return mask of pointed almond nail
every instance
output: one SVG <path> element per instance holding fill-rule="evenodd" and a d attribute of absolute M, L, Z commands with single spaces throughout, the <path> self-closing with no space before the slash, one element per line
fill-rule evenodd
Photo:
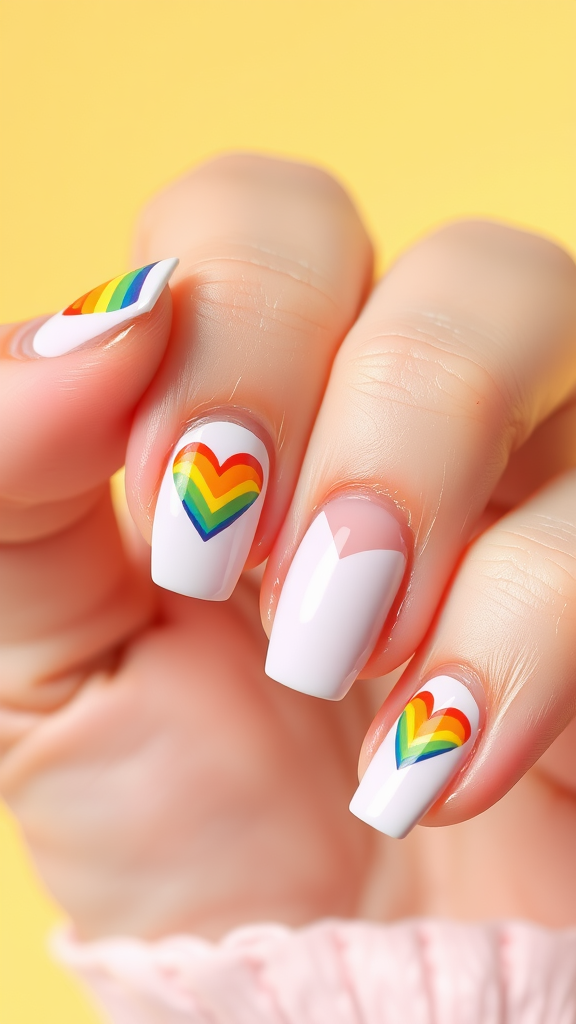
<path fill-rule="evenodd" d="M 93 289 L 43 323 L 34 335 L 32 346 L 37 355 L 52 357 L 63 355 L 88 342 L 97 338 L 123 323 L 151 310 L 154 306 L 179 262 L 177 257 L 156 262 L 117 277 Z"/>

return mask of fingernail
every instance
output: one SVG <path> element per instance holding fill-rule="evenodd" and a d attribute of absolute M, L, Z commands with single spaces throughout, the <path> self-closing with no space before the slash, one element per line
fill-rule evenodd
<path fill-rule="evenodd" d="M 405 837 L 440 796 L 468 756 L 474 744 L 479 729 L 479 708 L 468 688 L 450 676 L 440 675 L 430 681 L 412 697 L 374 755 L 350 804 L 350 812 L 379 831 L 395 838 Z"/>
<path fill-rule="evenodd" d="M 224 601 L 231 595 L 242 571 L 251 547 L 264 502 L 269 472 L 269 460 L 265 444 L 250 430 L 232 421 L 215 420 L 205 422 L 190 429 L 181 437 L 168 463 L 160 489 L 153 523 L 152 544 L 152 579 L 161 587 L 186 596 L 207 600 Z"/>
<path fill-rule="evenodd" d="M 316 516 L 296 552 L 281 592 L 271 635 L 265 670 L 272 679 L 301 692 L 331 700 L 339 700 L 344 696 L 371 653 L 402 580 L 406 565 L 406 551 L 398 521 L 381 505 L 363 496 L 344 496 L 332 501 Z"/>
<path fill-rule="evenodd" d="M 177 257 L 156 262 L 117 277 L 93 289 L 42 324 L 35 334 L 32 345 L 36 354 L 47 357 L 63 355 L 109 331 L 119 325 L 151 310 L 155 304 L 179 262 Z"/>

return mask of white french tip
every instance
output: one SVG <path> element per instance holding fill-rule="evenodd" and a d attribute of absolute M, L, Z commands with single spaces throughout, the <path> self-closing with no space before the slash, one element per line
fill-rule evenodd
<path fill-rule="evenodd" d="M 177 443 L 169 460 L 160 489 L 153 522 L 151 568 L 153 582 L 166 589 L 189 597 L 223 602 L 230 596 L 243 569 L 253 541 L 265 498 L 269 473 L 269 460 L 265 444 L 248 429 L 230 420 L 206 421 L 187 431 Z"/>
<path fill-rule="evenodd" d="M 366 498 L 348 496 L 333 500 L 317 515 L 303 539 L 293 559 L 281 592 L 271 634 L 265 670 L 272 679 L 307 694 L 331 700 L 339 700 L 344 696 L 371 653 L 403 578 L 406 560 L 398 521 L 385 509 Z"/>
<path fill-rule="evenodd" d="M 379 831 L 395 838 L 405 837 L 441 795 L 469 755 L 479 730 L 479 708 L 469 689 L 457 680 L 447 675 L 441 675 L 429 681 L 412 697 L 374 755 L 350 804 L 350 812 Z"/>
<path fill-rule="evenodd" d="M 178 258 L 170 258 L 156 262 L 129 274 L 123 274 L 81 297 L 90 309 L 90 298 L 101 292 L 98 303 L 100 311 L 70 314 L 70 310 L 78 304 L 80 300 L 51 317 L 36 331 L 32 344 L 33 349 L 38 356 L 51 357 L 63 355 L 88 342 L 96 339 L 118 326 L 152 310 L 179 262 Z M 132 302 L 120 309 L 105 310 L 106 305 L 118 305 L 114 301 L 114 293 L 134 273 L 141 275 L 140 286 Z M 131 298 L 128 291 L 125 298 Z"/>

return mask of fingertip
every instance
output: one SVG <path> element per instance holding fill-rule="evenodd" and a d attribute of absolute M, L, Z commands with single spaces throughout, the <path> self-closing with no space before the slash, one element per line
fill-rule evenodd
<path fill-rule="evenodd" d="M 67 500 L 102 484 L 123 464 L 128 434 L 136 405 L 152 379 L 163 357 L 170 332 L 172 309 L 170 290 L 165 285 L 152 309 L 55 358 L 45 358 L 34 351 L 32 344 L 39 320 L 13 326 L 4 334 L 0 364 L 0 426 L 10 430 L 11 444 L 2 446 L 0 453 L 0 487 L 4 499 L 36 505 Z M 28 471 L 32 451 L 34 460 L 34 474 Z"/>
<path fill-rule="evenodd" d="M 34 354 L 47 358 L 52 358 L 67 354 L 81 346 L 100 343 L 121 325 L 127 324 L 152 311 L 168 282 L 178 263 L 177 257 L 158 261 L 120 275 L 90 290 L 37 327 L 31 339 L 31 349 Z"/>
<path fill-rule="evenodd" d="M 446 665 L 421 682 L 418 688 L 399 708 L 395 699 L 390 701 L 395 711 L 386 707 L 375 730 L 369 730 L 372 750 L 365 752 L 366 766 L 360 777 L 360 783 L 350 805 L 351 812 L 377 830 L 395 838 L 403 838 L 451 788 L 473 755 L 481 729 L 485 702 L 482 689 L 470 686 L 467 674 Z"/>

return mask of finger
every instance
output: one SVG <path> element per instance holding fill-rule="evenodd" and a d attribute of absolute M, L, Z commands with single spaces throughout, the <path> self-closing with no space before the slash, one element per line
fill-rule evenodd
<path fill-rule="evenodd" d="M 142 271 L 119 276 L 116 290 L 101 285 L 46 322 L 36 320 L 4 329 L 0 349 L 0 423 L 3 441 L 0 447 L 0 540 L 19 541 L 59 529 L 74 515 L 73 502 L 77 502 L 81 513 L 86 507 L 83 498 L 104 483 L 123 462 L 129 428 L 135 407 L 161 361 L 167 341 L 171 315 L 170 294 L 164 287 L 175 262 L 165 261 L 142 280 Z M 91 312 L 91 307 L 104 300 L 119 306 L 121 299 L 114 301 L 116 291 L 125 292 L 125 279 L 138 283 L 138 273 L 143 287 L 136 300 L 124 308 Z M 30 471 L 31 452 L 35 470 Z"/>
<path fill-rule="evenodd" d="M 140 228 L 137 247 L 140 259 L 151 259 L 168 251 L 178 251 L 182 258 L 174 290 L 174 328 L 166 360 L 139 413 L 127 455 L 127 489 L 132 513 L 146 539 L 152 538 L 152 576 L 162 587 L 190 596 L 223 601 L 230 594 L 245 564 L 256 565 L 265 558 L 290 501 L 303 455 L 337 347 L 353 321 L 371 279 L 371 246 L 353 205 L 338 184 L 320 170 L 282 161 L 250 156 L 235 156 L 212 161 L 175 185 L 151 205 Z"/>
<path fill-rule="evenodd" d="M 0 700 L 12 706 L 48 706 L 61 698 L 57 677 L 88 660 L 132 630 L 149 608 L 121 546 L 110 502 L 108 478 L 123 462 L 127 436 L 136 405 L 162 358 L 170 326 L 171 304 L 165 285 L 173 264 L 163 265 L 147 274 L 135 272 L 117 279 L 113 288 L 96 288 L 95 304 L 101 297 L 116 308 L 92 312 L 83 308 L 92 298 L 84 296 L 73 313 L 62 312 L 51 319 L 13 326 L 3 332 L 0 362 L 0 541 Z M 123 307 L 119 287 L 128 303 Z"/>
<path fill-rule="evenodd" d="M 572 471 L 546 487 L 528 502 L 499 521 L 471 546 L 458 572 L 431 637 L 373 723 L 365 741 L 361 769 L 366 769 L 351 806 L 354 813 L 380 830 L 400 838 L 438 801 L 425 823 L 443 825 L 473 817 L 500 799 L 518 780 L 571 721 L 576 711 L 576 472 Z M 483 713 L 486 719 L 480 742 L 475 744 Z"/>
<path fill-rule="evenodd" d="M 312 437 L 290 517 L 267 566 L 263 592 L 263 616 L 266 623 L 275 614 L 268 657 L 268 674 L 285 684 L 319 696 L 340 698 L 359 671 L 373 676 L 389 672 L 411 656 L 425 634 L 456 561 L 471 536 L 510 457 L 548 416 L 565 401 L 575 385 L 576 269 L 568 256 L 545 240 L 498 225 L 473 223 L 453 226 L 429 238 L 406 255 L 380 284 L 338 353 L 325 398 Z M 339 503 L 338 526 L 349 530 L 348 551 L 338 552 L 330 520 L 333 497 Z M 399 591 L 398 554 L 402 552 L 401 533 L 411 567 Z M 302 611 L 311 587 L 317 595 L 314 616 Z M 381 525 L 379 539 L 365 528 L 378 513 Z M 304 554 L 293 550 L 312 519 Z M 330 565 L 318 587 L 318 565 Z M 339 657 L 331 656 L 337 636 Z M 348 513 L 341 513 L 342 501 L 348 501 Z M 389 517 L 396 520 L 396 540 Z"/>

